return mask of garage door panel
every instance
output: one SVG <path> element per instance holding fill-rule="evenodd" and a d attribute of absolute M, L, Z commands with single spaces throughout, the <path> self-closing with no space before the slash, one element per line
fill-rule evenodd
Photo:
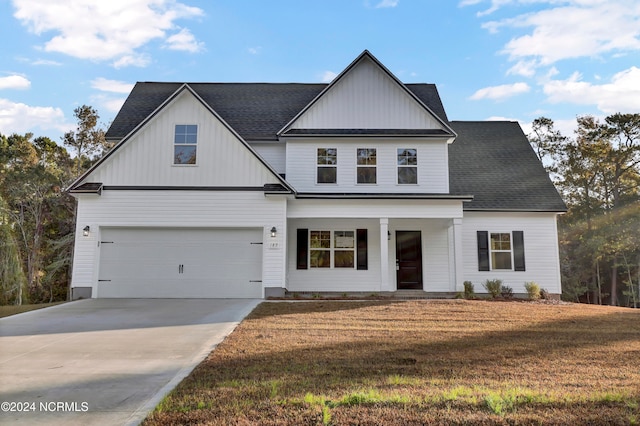
<path fill-rule="evenodd" d="M 108 228 L 102 230 L 98 292 L 98 297 L 219 298 L 262 298 L 261 274 L 262 270 L 262 229 L 146 229 Z"/>

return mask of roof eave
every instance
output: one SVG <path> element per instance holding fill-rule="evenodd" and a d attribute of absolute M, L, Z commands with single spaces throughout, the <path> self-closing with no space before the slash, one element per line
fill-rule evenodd
<path fill-rule="evenodd" d="M 369 58 L 378 66 L 412 98 L 423 108 L 433 116 L 446 130 L 452 134 L 454 138 L 457 136 L 456 132 L 440 117 L 436 114 L 410 90 L 385 66 L 373 55 L 366 49 L 353 61 L 337 76 L 308 104 L 297 114 L 281 129 L 277 132 L 277 136 L 281 136 L 292 124 L 308 110 L 326 93 L 335 85 L 353 68 L 365 57 Z"/>

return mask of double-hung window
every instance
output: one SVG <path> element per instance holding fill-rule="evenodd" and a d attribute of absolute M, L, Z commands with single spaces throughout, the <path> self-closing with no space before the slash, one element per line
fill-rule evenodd
<path fill-rule="evenodd" d="M 512 252 L 511 233 L 490 233 L 490 240 L 491 264 L 493 270 L 512 270 Z"/>
<path fill-rule="evenodd" d="M 377 165 L 376 148 L 357 148 L 357 184 L 377 184 Z"/>
<path fill-rule="evenodd" d="M 311 230 L 309 236 L 309 247 L 310 259 L 309 266 L 312 268 L 354 268 L 355 262 L 355 231 L 345 231 Z"/>
<path fill-rule="evenodd" d="M 317 184 L 335 184 L 337 181 L 337 148 L 317 148 Z"/>
<path fill-rule="evenodd" d="M 174 165 L 195 165 L 197 157 L 197 125 L 175 125 L 174 142 Z"/>
<path fill-rule="evenodd" d="M 402 148 L 397 150 L 397 180 L 398 184 L 417 184 L 417 149 L 411 148 Z"/>
<path fill-rule="evenodd" d="M 525 264 L 524 231 L 500 232 L 477 231 L 478 257 L 478 271 L 502 270 L 521 271 L 526 271 Z"/>

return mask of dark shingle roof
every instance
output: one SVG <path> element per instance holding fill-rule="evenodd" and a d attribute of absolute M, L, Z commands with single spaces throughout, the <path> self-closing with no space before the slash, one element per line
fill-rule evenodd
<path fill-rule="evenodd" d="M 478 121 L 454 121 L 449 124 L 459 134 L 454 143 L 449 146 L 450 193 L 468 193 L 474 196 L 473 201 L 464 204 L 465 210 L 512 210 L 535 211 L 567 211 L 564 203 L 530 145 L 518 122 Z"/>
<path fill-rule="evenodd" d="M 277 140 L 276 134 L 324 89 L 328 84 L 266 83 L 188 83 L 193 90 L 236 131 L 246 140 Z M 139 82 L 135 86 L 111 125 L 106 136 L 110 139 L 121 139 L 131 131 L 146 118 L 184 83 L 171 83 Z M 447 118 L 435 85 L 431 84 L 406 84 L 407 88 L 413 92 L 418 98 L 445 122 Z"/>
<path fill-rule="evenodd" d="M 517 122 L 470 122 L 454 121 L 449 123 L 435 84 L 406 84 L 407 88 L 456 132 L 458 136 L 453 144 L 449 145 L 450 194 L 469 194 L 474 196 L 473 201 L 465 203 L 465 210 L 556 211 L 566 211 L 565 205 L 529 144 Z M 277 140 L 276 134 L 323 90 L 328 84 L 262 83 L 189 83 L 190 87 L 241 136 L 246 140 Z M 106 134 L 109 139 L 122 139 L 149 116 L 184 83 L 156 83 L 137 83 Z"/>

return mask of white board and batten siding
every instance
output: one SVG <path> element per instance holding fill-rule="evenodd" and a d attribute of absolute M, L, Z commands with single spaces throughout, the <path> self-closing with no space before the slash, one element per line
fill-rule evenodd
<path fill-rule="evenodd" d="M 189 232 L 200 230 L 209 235 L 218 236 L 215 231 L 238 230 L 240 235 L 247 232 L 260 238 L 262 257 L 261 276 L 256 279 L 262 281 L 262 287 L 284 287 L 284 276 L 286 244 L 286 201 L 280 197 L 266 197 L 259 191 L 158 191 L 104 191 L 102 196 L 80 196 L 78 206 L 76 249 L 73 268 L 73 287 L 92 287 L 92 298 L 99 294 L 100 264 L 102 231 L 112 229 L 129 230 L 133 233 L 156 229 L 167 231 L 183 230 Z M 89 225 L 92 231 L 88 237 L 82 236 L 82 227 Z M 278 230 L 276 238 L 270 237 L 270 229 L 275 226 Z M 148 292 L 146 297 L 161 297 Z"/>
<path fill-rule="evenodd" d="M 266 183 L 278 183 L 277 178 L 227 127 L 187 90 L 185 90 L 120 147 L 99 167 L 84 180 L 88 182 L 101 182 L 106 186 L 260 186 Z M 194 124 L 198 126 L 197 135 L 197 165 L 173 165 L 175 125 Z"/>
<path fill-rule="evenodd" d="M 438 121 L 392 78 L 370 59 L 365 57 L 343 76 L 290 126 L 294 129 L 443 129 L 442 124 Z"/>
<path fill-rule="evenodd" d="M 276 142 L 251 142 L 250 144 L 255 151 L 279 174 L 286 174 L 286 147 L 284 143 Z"/>
<path fill-rule="evenodd" d="M 334 138 L 327 140 L 309 138 L 307 139 L 289 139 L 286 145 L 286 167 L 287 179 L 299 192 L 340 192 L 363 193 L 449 193 L 448 171 L 448 146 L 445 139 L 431 140 L 371 138 L 367 139 L 346 139 Z M 317 184 L 317 148 L 337 148 L 337 184 Z M 357 152 L 358 148 L 376 148 L 376 168 L 377 184 L 357 184 Z M 397 179 L 398 172 L 397 149 L 417 149 L 417 184 L 398 184 Z"/>
<path fill-rule="evenodd" d="M 530 212 L 525 213 L 511 212 L 465 212 L 463 223 L 463 242 L 464 280 L 473 282 L 476 293 L 481 293 L 486 291 L 482 285 L 487 279 L 502 279 L 504 285 L 512 286 L 514 293 L 526 293 L 524 286 L 525 282 L 535 282 L 552 294 L 561 294 L 558 237 L 556 223 L 556 213 Z M 487 231 L 491 233 L 509 233 L 513 231 L 523 231 L 525 258 L 525 271 L 506 271 L 502 270 L 484 271 L 478 271 L 477 231 Z"/>

